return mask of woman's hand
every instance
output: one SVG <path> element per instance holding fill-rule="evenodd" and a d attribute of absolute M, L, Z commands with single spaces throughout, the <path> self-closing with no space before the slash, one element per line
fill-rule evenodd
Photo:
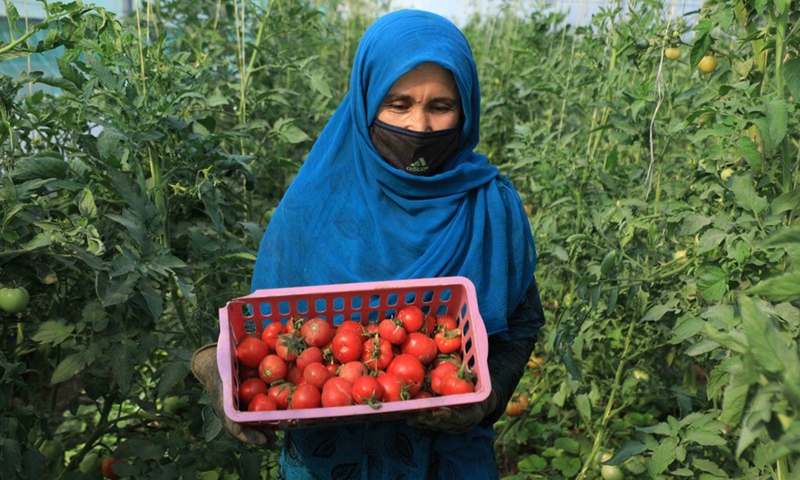
<path fill-rule="evenodd" d="M 212 408 L 220 420 L 225 431 L 231 436 L 244 443 L 256 445 L 267 445 L 275 442 L 276 438 L 273 432 L 266 433 L 251 428 L 247 428 L 231 420 L 224 414 L 223 403 L 223 386 L 216 360 L 216 344 L 209 344 L 194 352 L 191 362 L 191 369 L 196 378 L 203 384 L 210 396 Z"/>
<path fill-rule="evenodd" d="M 451 434 L 460 434 L 470 430 L 479 424 L 497 408 L 497 397 L 494 391 L 491 391 L 489 397 L 483 402 L 454 407 L 441 407 L 431 411 L 422 411 L 410 416 L 407 420 L 408 424 L 417 428 L 440 431 Z"/>

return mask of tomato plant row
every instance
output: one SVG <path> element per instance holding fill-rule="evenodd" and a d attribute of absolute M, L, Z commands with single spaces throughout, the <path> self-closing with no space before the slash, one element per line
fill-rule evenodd
<path fill-rule="evenodd" d="M 261 411 L 331 407 L 366 404 L 378 409 L 381 403 L 473 392 L 476 375 L 461 361 L 462 333 L 456 319 L 448 314 L 437 316 L 426 314 L 417 306 L 410 305 L 400 309 L 396 315 L 365 325 L 355 320 L 346 320 L 337 326 L 320 317 L 308 318 L 296 316 L 285 324 L 277 321 L 267 324 L 261 332 L 246 335 L 237 343 L 236 352 L 239 375 L 238 397 L 240 410 Z"/>

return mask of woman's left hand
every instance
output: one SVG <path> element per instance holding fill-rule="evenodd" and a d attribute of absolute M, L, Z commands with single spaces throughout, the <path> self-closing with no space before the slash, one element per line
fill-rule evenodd
<path fill-rule="evenodd" d="M 451 434 L 458 434 L 467 432 L 479 424 L 497 408 L 497 397 L 494 391 L 491 391 L 489 397 L 483 402 L 454 407 L 441 407 L 431 411 L 421 411 L 414 414 L 407 419 L 408 425 L 418 428 L 439 431 Z"/>

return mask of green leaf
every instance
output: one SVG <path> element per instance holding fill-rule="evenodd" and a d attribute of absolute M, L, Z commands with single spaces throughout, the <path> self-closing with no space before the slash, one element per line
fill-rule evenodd
<path fill-rule="evenodd" d="M 540 456 L 534 454 L 526 457 L 517 463 L 517 467 L 519 468 L 520 472 L 526 472 L 530 473 L 539 472 L 543 471 L 547 466 L 547 461 Z"/>
<path fill-rule="evenodd" d="M 682 235 L 693 235 L 700 231 L 704 227 L 712 223 L 713 219 L 697 214 L 692 214 L 685 218 L 682 224 L 681 231 Z"/>
<path fill-rule="evenodd" d="M 108 282 L 105 292 L 102 299 L 105 307 L 119 304 L 127 302 L 132 295 L 133 289 L 139 277 L 137 274 L 132 274 L 120 280 L 112 279 Z"/>
<path fill-rule="evenodd" d="M 671 334 L 670 343 L 673 344 L 679 344 L 704 331 L 705 327 L 705 322 L 697 317 L 684 315 L 684 316 L 679 317 L 670 333 Z"/>
<path fill-rule="evenodd" d="M 775 147 L 782 142 L 787 133 L 788 117 L 787 104 L 782 100 L 765 102 L 766 112 L 766 116 L 770 139 Z"/>
<path fill-rule="evenodd" d="M 719 446 L 727 444 L 727 440 L 723 438 L 717 433 L 706 430 L 691 430 L 684 437 L 684 442 L 690 442 L 705 446 Z"/>
<path fill-rule="evenodd" d="M 329 86 L 326 80 L 324 75 L 320 72 L 314 72 L 310 77 L 310 85 L 313 89 L 321 94 L 326 98 L 331 98 L 332 94 Z"/>
<path fill-rule="evenodd" d="M 636 441 L 628 441 L 617 449 L 611 459 L 603 463 L 610 465 L 618 465 L 624 462 L 630 458 L 647 450 L 646 444 Z"/>
<path fill-rule="evenodd" d="M 741 207 L 757 215 L 764 211 L 768 207 L 768 203 L 766 199 L 758 196 L 754 187 L 752 178 L 747 175 L 738 175 L 732 178 L 731 190 L 734 194 L 737 204 Z"/>
<path fill-rule="evenodd" d="M 203 423 L 203 432 L 204 438 L 207 443 L 212 441 L 219 435 L 222 430 L 222 425 L 220 420 L 214 412 L 211 405 L 206 405 L 203 409 L 202 413 Z"/>
<path fill-rule="evenodd" d="M 94 197 L 91 190 L 84 188 L 78 195 L 77 201 L 80 213 L 83 218 L 92 219 L 96 217 L 97 213 L 97 208 L 94 201 Z"/>
<path fill-rule="evenodd" d="M 800 205 L 800 188 L 796 188 L 793 190 L 785 193 L 772 200 L 770 207 L 772 214 L 779 215 L 785 212 L 797 210 Z"/>
<path fill-rule="evenodd" d="M 158 381 L 156 389 L 157 393 L 157 397 L 162 399 L 169 395 L 174 387 L 187 377 L 190 370 L 187 366 L 186 362 L 178 361 L 173 361 L 162 365 L 159 369 L 154 372 L 153 378 Z M 179 394 L 184 392 L 175 392 Z"/>
<path fill-rule="evenodd" d="M 78 96 L 81 92 L 73 83 L 66 79 L 62 77 L 43 76 L 37 82 L 54 87 L 58 88 Z"/>
<path fill-rule="evenodd" d="M 747 163 L 753 170 L 757 171 L 761 170 L 763 161 L 761 153 L 758 150 L 757 144 L 751 139 L 745 136 L 746 137 L 740 137 L 737 142 L 737 146 L 742 156 Z"/>
<path fill-rule="evenodd" d="M 800 58 L 795 57 L 790 59 L 784 63 L 784 73 L 785 83 L 790 93 L 796 100 L 800 98 Z"/>
<path fill-rule="evenodd" d="M 51 385 L 55 385 L 71 378 L 81 372 L 87 365 L 87 357 L 84 352 L 76 352 L 65 357 L 57 366 L 54 371 L 50 381 Z"/>
<path fill-rule="evenodd" d="M 280 131 L 281 137 L 286 141 L 293 144 L 300 143 L 311 139 L 309 136 L 299 128 L 293 125 L 288 125 Z"/>
<path fill-rule="evenodd" d="M 698 270 L 697 286 L 700 292 L 707 301 L 718 301 L 722 299 L 728 291 L 728 273 L 721 267 L 710 265 L 703 265 Z"/>
<path fill-rule="evenodd" d="M 765 240 L 758 245 L 760 248 L 767 247 L 785 246 L 800 243 L 800 226 L 794 226 L 796 227 L 782 229 Z"/>
<path fill-rule="evenodd" d="M 696 254 L 709 252 L 717 248 L 725 239 L 727 235 L 724 231 L 712 228 L 706 231 L 699 237 L 699 241 L 696 250 Z"/>
<path fill-rule="evenodd" d="M 130 387 L 137 362 L 136 359 L 137 346 L 127 339 L 122 342 L 121 348 L 117 348 L 113 356 L 111 366 L 113 375 L 116 382 L 122 391 L 127 391 Z"/>
<path fill-rule="evenodd" d="M 667 437 L 661 441 L 661 442 L 655 449 L 650 460 L 647 465 L 648 470 L 651 476 L 656 477 L 665 471 L 676 458 L 676 449 L 678 445 L 678 439 L 675 437 Z"/>
<path fill-rule="evenodd" d="M 25 33 L 20 29 L 19 22 L 19 14 L 17 9 L 13 2 L 9 1 L 4 1 L 5 7 L 5 14 L 7 23 L 10 27 L 15 33 L 20 34 Z"/>
<path fill-rule="evenodd" d="M 163 312 L 163 299 L 160 291 L 156 290 L 151 284 L 150 280 L 142 277 L 138 283 L 140 291 L 145 300 L 153 322 L 157 322 Z"/>
<path fill-rule="evenodd" d="M 45 179 L 51 178 L 60 179 L 65 179 L 69 168 L 67 162 L 61 157 L 53 153 L 45 153 L 28 157 L 24 157 L 18 160 L 14 168 L 9 172 L 13 179 L 18 180 Z"/>
<path fill-rule="evenodd" d="M 722 410 L 719 420 L 727 425 L 734 426 L 738 425 L 743 415 L 747 400 L 750 385 L 746 376 L 740 371 L 730 373 L 730 381 L 724 392 L 723 399 Z"/>
<path fill-rule="evenodd" d="M 765 428 L 764 423 L 756 422 L 752 425 L 743 425 L 739 434 L 739 440 L 737 444 L 736 457 L 739 458 L 744 451 L 759 437 Z"/>
<path fill-rule="evenodd" d="M 781 373 L 785 368 L 783 359 L 792 356 L 784 340 L 769 317 L 763 313 L 752 299 L 746 296 L 741 296 L 739 302 L 741 310 L 742 324 L 749 343 L 749 351 L 763 369 L 771 373 Z"/>
<path fill-rule="evenodd" d="M 580 394 L 575 397 L 575 404 L 579 414 L 586 424 L 590 426 L 592 416 L 590 400 L 587 394 Z M 576 451 L 570 453 L 578 453 Z"/>
<path fill-rule="evenodd" d="M 745 292 L 750 295 L 757 295 L 779 302 L 787 301 L 788 302 L 800 300 L 800 271 L 786 273 L 779 276 L 766 279 L 760 282 L 756 285 Z"/>
<path fill-rule="evenodd" d="M 554 440 L 554 447 L 569 453 L 576 454 L 580 452 L 581 446 L 576 440 L 571 438 L 565 437 L 559 437 Z"/>
<path fill-rule="evenodd" d="M 655 321 L 659 321 L 666 313 L 670 312 L 675 311 L 675 307 L 670 305 L 655 305 L 648 310 L 644 315 L 641 320 L 642 322 Z"/>
<path fill-rule="evenodd" d="M 32 337 L 34 341 L 44 344 L 58 345 L 68 338 L 73 332 L 75 328 L 74 325 L 68 325 L 63 321 L 48 320 L 41 324 L 36 334 Z"/>

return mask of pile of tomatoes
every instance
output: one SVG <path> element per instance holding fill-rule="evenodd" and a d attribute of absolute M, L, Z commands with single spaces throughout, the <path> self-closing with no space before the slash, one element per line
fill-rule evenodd
<path fill-rule="evenodd" d="M 320 317 L 309 318 L 295 317 L 285 324 L 277 321 L 267 324 L 259 334 L 247 334 L 238 343 L 236 348 L 239 376 L 239 410 L 261 411 L 334 407 L 366 404 L 378 409 L 382 403 L 437 396 L 474 392 L 475 375 L 461 360 L 462 333 L 454 316 L 444 314 L 437 317 L 426 314 L 417 306 L 407 305 L 391 317 L 364 325 L 356 320 L 346 320 L 336 326 Z"/>

